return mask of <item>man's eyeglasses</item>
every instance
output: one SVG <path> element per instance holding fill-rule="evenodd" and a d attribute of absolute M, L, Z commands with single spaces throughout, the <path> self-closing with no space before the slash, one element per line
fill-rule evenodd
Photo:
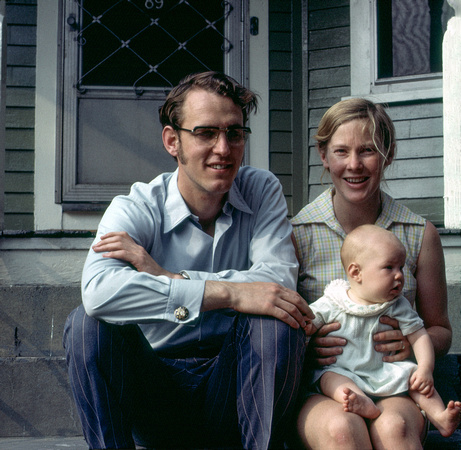
<path fill-rule="evenodd" d="M 216 145 L 220 132 L 224 132 L 228 143 L 231 146 L 239 146 L 245 143 L 251 133 L 251 129 L 247 127 L 234 126 L 226 128 L 213 127 L 209 126 L 195 126 L 192 130 L 179 127 L 174 128 L 191 133 L 194 137 L 197 144 L 212 147 Z"/>

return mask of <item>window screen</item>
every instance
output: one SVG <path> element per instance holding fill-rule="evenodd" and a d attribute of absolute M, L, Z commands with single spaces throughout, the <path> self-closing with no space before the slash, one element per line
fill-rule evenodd
<path fill-rule="evenodd" d="M 377 51 L 378 61 L 378 78 L 398 77 L 433 73 L 442 71 L 442 41 L 448 19 L 454 15 L 454 11 L 448 4 L 446 0 L 377 0 L 378 47 Z"/>

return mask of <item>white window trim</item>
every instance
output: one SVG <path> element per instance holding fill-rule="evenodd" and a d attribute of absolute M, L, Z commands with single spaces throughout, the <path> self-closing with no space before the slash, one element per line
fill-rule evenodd
<path fill-rule="evenodd" d="M 383 80 L 376 82 L 377 77 L 376 48 L 376 0 L 351 0 L 350 6 L 351 40 L 351 96 L 369 98 L 376 102 L 383 103 L 390 103 L 403 101 L 422 100 L 437 98 L 442 98 L 442 74 L 431 74 L 427 76 L 418 76 L 394 78 L 387 83 Z"/>
<path fill-rule="evenodd" d="M 57 95 L 58 73 L 57 66 L 58 44 L 58 19 L 60 11 L 54 2 L 37 2 L 37 36 L 35 120 L 35 158 L 34 181 L 34 208 L 35 230 L 63 229 L 62 222 L 62 209 L 60 205 L 55 204 L 56 138 Z"/>
<path fill-rule="evenodd" d="M 250 35 L 249 39 L 248 63 L 249 67 L 249 88 L 259 95 L 258 109 L 257 114 L 250 115 L 249 124 L 252 130 L 246 150 L 246 163 L 251 166 L 268 170 L 269 168 L 269 130 L 268 126 L 269 122 L 269 3 L 265 0 L 253 0 L 249 2 L 249 17 L 258 17 L 259 21 L 259 32 L 256 36 Z"/>

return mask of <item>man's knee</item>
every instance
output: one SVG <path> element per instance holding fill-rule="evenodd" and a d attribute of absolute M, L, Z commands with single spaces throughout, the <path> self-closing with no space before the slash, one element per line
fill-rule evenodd
<path fill-rule="evenodd" d="M 291 367 L 291 370 L 300 371 L 303 363 L 305 348 L 305 335 L 303 329 L 295 329 L 280 320 L 267 316 L 260 316 L 242 315 L 237 326 L 241 329 L 237 332 L 238 338 L 238 345 L 241 349 L 248 348 L 241 357 L 245 358 L 251 355 L 253 364 L 259 361 L 272 361 L 279 369 Z"/>
<path fill-rule="evenodd" d="M 305 332 L 301 329 L 295 329 L 284 322 L 270 316 L 246 315 L 240 315 L 239 320 L 240 326 L 244 328 L 242 335 L 259 339 L 270 346 L 279 342 L 297 344 L 300 340 L 304 345 L 305 337 Z"/>

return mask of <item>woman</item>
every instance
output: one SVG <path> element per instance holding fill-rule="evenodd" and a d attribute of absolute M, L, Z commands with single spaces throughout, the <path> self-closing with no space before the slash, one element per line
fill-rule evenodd
<path fill-rule="evenodd" d="M 437 357 L 444 355 L 450 347 L 452 334 L 447 311 L 447 294 L 442 246 L 436 228 L 430 223 L 396 202 L 380 189 L 385 169 L 392 163 L 396 149 L 394 125 L 383 107 L 363 99 L 349 99 L 338 103 L 329 109 L 320 122 L 316 137 L 318 150 L 324 167 L 330 174 L 333 186 L 304 208 L 292 221 L 297 250 L 300 260 L 299 291 L 309 303 L 322 296 L 325 285 L 333 279 L 345 277 L 339 256 L 340 248 L 347 233 L 364 224 L 375 224 L 391 231 L 404 243 L 407 251 L 404 294 L 416 308 L 430 334 Z M 421 449 L 426 430 L 424 417 L 409 397 L 399 396 L 380 400 L 376 403 L 382 412 L 377 419 L 367 421 L 355 414 L 344 412 L 340 404 L 320 394 L 313 394 L 306 397 L 299 414 L 297 423 L 299 437 L 306 448 L 330 448 Z M 410 345 L 399 329 L 397 322 L 386 317 L 381 320 L 393 327 L 389 331 L 378 333 L 374 336 L 376 352 L 396 352 L 390 356 L 383 356 L 383 361 L 399 361 L 410 357 Z M 323 325 L 312 340 L 312 358 L 320 365 L 330 365 L 342 351 L 341 346 L 347 345 L 345 339 L 328 337 L 329 332 L 340 329 L 340 323 Z"/>

